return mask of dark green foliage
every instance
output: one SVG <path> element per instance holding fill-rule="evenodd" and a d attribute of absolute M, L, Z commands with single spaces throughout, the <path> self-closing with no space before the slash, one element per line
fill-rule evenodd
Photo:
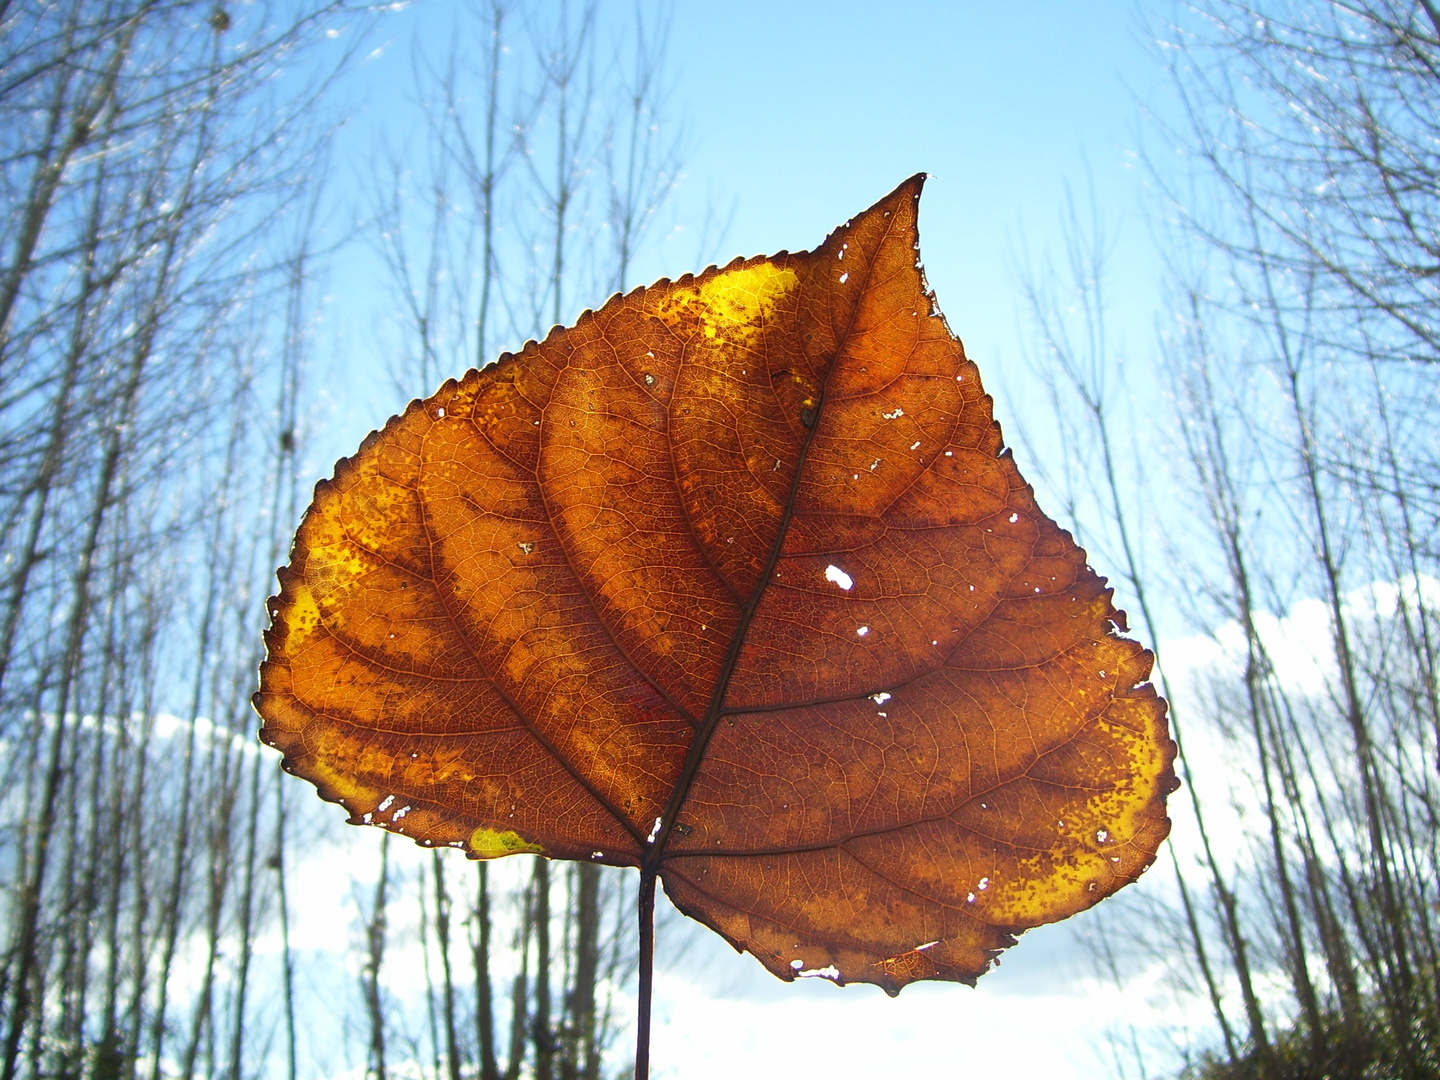
<path fill-rule="evenodd" d="M 1362 1015 L 1360 1026 L 1348 1025 L 1337 1012 L 1322 1013 L 1323 1025 L 1319 1032 L 1295 1024 L 1274 1033 L 1269 1064 L 1250 1046 L 1233 1061 L 1210 1053 L 1179 1075 L 1182 1080 L 1401 1080 L 1434 1080 L 1440 1076 L 1440 1022 L 1435 1017 L 1419 1018 L 1410 1031 L 1402 1033 L 1393 1029 L 1378 1010 Z"/>

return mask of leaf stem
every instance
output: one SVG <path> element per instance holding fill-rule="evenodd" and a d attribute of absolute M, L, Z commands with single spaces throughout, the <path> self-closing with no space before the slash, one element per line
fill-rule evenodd
<path fill-rule="evenodd" d="M 649 1070 L 650 1028 L 654 948 L 654 914 L 656 871 L 642 869 L 638 902 L 639 940 L 639 966 L 637 1008 L 637 1035 L 634 1080 L 648 1080 Z"/>

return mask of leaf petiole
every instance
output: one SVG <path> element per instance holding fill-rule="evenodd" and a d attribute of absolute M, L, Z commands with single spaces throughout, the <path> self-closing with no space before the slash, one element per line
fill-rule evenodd
<path fill-rule="evenodd" d="M 642 869 L 638 902 L 639 940 L 639 965 L 637 1007 L 637 1035 L 634 1080 L 648 1080 L 654 945 L 654 916 L 656 871 Z"/>

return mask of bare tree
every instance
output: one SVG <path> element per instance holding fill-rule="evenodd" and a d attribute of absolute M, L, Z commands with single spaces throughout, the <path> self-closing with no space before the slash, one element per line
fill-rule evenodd
<path fill-rule="evenodd" d="M 293 1080 L 333 1051 L 382 1074 L 602 1076 L 614 1034 L 608 999 L 627 969 L 613 899 L 625 885 L 596 874 L 479 866 L 465 886 L 444 853 L 378 845 L 355 909 L 358 931 L 348 957 L 325 956 L 294 935 L 296 873 L 341 831 L 255 747 L 249 708 L 266 592 L 298 517 L 307 428 L 304 372 L 316 347 L 318 281 L 340 237 L 326 219 L 347 194 L 321 185 L 336 160 L 323 153 L 329 72 L 363 47 L 368 21 L 324 0 L 229 7 L 214 0 L 0 0 L 0 719 L 0 1075 L 240 1079 L 281 1069 Z M 427 124 L 371 194 L 373 245 L 390 271 L 399 314 L 396 382 L 419 393 L 620 287 L 674 178 L 674 148 L 661 113 L 664 6 L 618 12 L 493 0 L 457 16 L 454 48 L 437 59 L 417 49 L 414 76 Z M 386 979 L 412 944 L 417 910 L 429 990 L 422 1013 Z M 347 962 L 349 995 L 326 995 Z M 336 56 L 316 58 L 334 33 Z"/>
<path fill-rule="evenodd" d="M 1433 899 L 1440 884 L 1435 658 L 1437 405 L 1434 264 L 1440 34 L 1431 6 L 1368 0 L 1319 5 L 1263 0 L 1209 0 L 1178 8 L 1160 36 L 1179 108 L 1165 135 L 1187 149 L 1189 171 L 1152 168 L 1173 221 L 1160 229 L 1170 259 L 1168 312 L 1154 356 L 1157 381 L 1176 406 L 1169 439 L 1113 411 L 1116 358 L 1096 328 L 1104 316 L 1101 245 L 1077 244 L 1064 274 L 1038 278 L 1030 293 L 1041 358 L 1076 471 L 1071 504 L 1093 547 L 1107 549 L 1154 641 L 1179 631 L 1155 616 L 1169 607 L 1215 638 L 1216 666 L 1180 681 L 1159 667 L 1182 739 L 1188 799 L 1171 801 L 1178 822 L 1171 889 L 1151 892 L 1128 930 L 1212 1011 L 1216 1024 L 1206 1042 L 1190 1047 L 1190 1073 L 1207 1077 L 1436 1076 L 1440 980 Z M 1146 438 L 1149 484 L 1116 469 L 1116 445 Z M 1314 644 L 1306 679 L 1294 674 L 1306 641 Z M 1159 543 L 1162 573 L 1146 567 L 1144 551 Z M 1164 534 L 1137 532 L 1135 522 L 1166 520 Z M 1142 1038 L 1125 1053 L 1155 1058 Z"/>
<path fill-rule="evenodd" d="M 236 1077 L 247 1045 L 249 950 L 242 945 L 232 970 L 221 970 L 237 880 L 244 886 L 241 943 L 262 905 L 257 849 L 242 844 L 237 876 L 230 839 L 269 791 L 247 734 L 261 564 L 274 560 L 273 513 L 264 527 L 260 488 L 287 484 L 255 395 L 280 380 L 270 327 L 282 254 L 274 236 L 304 184 L 303 160 L 316 144 L 302 118 L 314 102 L 316 84 L 276 101 L 269 85 L 278 59 L 292 56 L 339 7 L 324 3 L 232 16 L 221 5 L 171 1 L 19 3 L 0 6 L 0 432 L 0 542 L 6 559 L 0 602 L 0 770 L 15 792 L 1 802 L 0 1076 L 215 1070 L 216 1059 Z M 188 935 L 204 944 L 200 994 L 179 1003 L 173 994 L 175 962 Z M 287 127 L 295 141 L 284 147 L 273 135 Z M 221 1020 L 218 986 L 232 1006 Z"/>

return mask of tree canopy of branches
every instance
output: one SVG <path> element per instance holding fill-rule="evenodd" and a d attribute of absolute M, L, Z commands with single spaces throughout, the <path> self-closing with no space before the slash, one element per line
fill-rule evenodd
<path fill-rule="evenodd" d="M 0 6 L 0 475 L 0 541 L 6 561 L 0 603 L 0 765 L 5 779 L 0 828 L 5 894 L 0 986 L 0 1076 L 159 1073 L 162 1061 L 180 1061 L 191 1075 L 200 1057 L 239 1076 L 248 1008 L 246 962 L 260 902 L 255 800 L 262 772 L 249 742 L 246 700 L 257 568 L 274 559 L 278 536 L 253 518 L 293 471 L 293 443 L 270 404 L 290 393 L 300 327 L 283 319 L 298 313 L 305 254 L 301 166 L 308 150 L 304 92 L 276 101 L 266 80 L 334 7 L 316 3 L 281 12 L 169 1 L 20 3 Z M 177 957 L 202 908 L 210 947 L 199 995 L 183 1017 L 172 1009 Z M 223 1004 L 214 993 L 221 932 L 237 936 L 240 960 Z"/>
<path fill-rule="evenodd" d="M 1174 1033 L 1193 1075 L 1207 1077 L 1440 1076 L 1440 930 L 1433 907 L 1440 883 L 1437 675 L 1437 426 L 1440 217 L 1440 20 L 1430 2 L 1202 0 L 1178 7 L 1155 35 L 1175 96 L 1163 139 L 1182 151 L 1182 169 L 1152 164 L 1152 182 L 1166 200 L 1160 235 L 1169 256 L 1169 302 L 1153 370 L 1175 408 L 1171 454 L 1127 470 L 1116 449 L 1137 435 L 1125 426 L 1127 383 L 1104 335 L 1104 242 L 1094 224 L 1072 216 L 1070 260 L 1063 273 L 1031 284 L 1038 354 L 1061 410 L 1085 420 L 1064 430 L 1083 531 L 1124 570 L 1120 589 L 1147 624 L 1172 603 L 1213 639 L 1206 665 L 1162 646 L 1159 663 L 1182 748 L 1183 805 L 1172 850 L 1172 888 L 1140 902 L 1135 920 L 1105 924 L 1169 969 L 1190 1000 L 1205 1002 L 1210 1028 Z M 1119 1071 L 1152 1067 L 1161 1032 L 1132 1028 L 1117 1041 Z"/>
<path fill-rule="evenodd" d="M 613 898 L 589 867 L 551 883 L 543 863 L 495 882 L 480 868 L 378 843 L 349 851 L 338 819 L 318 824 L 254 740 L 253 692 L 266 595 L 296 520 L 308 414 L 302 402 L 333 251 L 371 239 L 389 276 L 411 365 L 394 372 L 409 392 L 426 391 L 599 288 L 618 288 L 674 178 L 674 142 L 658 117 L 665 11 L 645 5 L 612 18 L 593 5 L 484 3 L 456 9 L 452 52 L 415 55 L 415 80 L 428 124 L 384 183 L 362 192 L 337 179 L 336 92 L 378 16 L 332 0 L 230 5 L 214 0 L 0 0 L 0 828 L 0 1077 L 300 1076 L 356 1065 L 371 1075 L 597 1077 L 614 1031 L 607 1005 L 623 962 L 606 930 Z M 293 939 L 296 883 L 314 880 L 306 862 L 339 849 L 352 869 L 355 929 L 347 957 Z M 397 993 L 390 978 L 392 949 L 419 939 L 425 986 Z M 371 222 L 345 235 L 336 206 Z M 306 836 L 307 856 L 290 850 L 295 832 Z"/>

